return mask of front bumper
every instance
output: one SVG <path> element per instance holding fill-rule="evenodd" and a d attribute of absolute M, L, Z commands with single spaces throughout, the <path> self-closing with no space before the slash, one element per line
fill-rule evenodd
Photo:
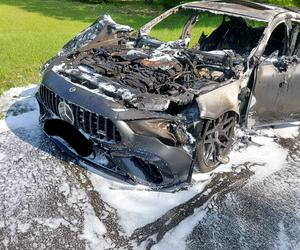
<path fill-rule="evenodd" d="M 42 85 L 36 96 L 40 107 L 40 122 L 45 131 L 51 138 L 61 149 L 75 158 L 95 168 L 99 168 L 105 172 L 134 184 L 139 183 L 158 188 L 164 188 L 188 182 L 191 180 L 192 168 L 192 159 L 189 154 L 181 148 L 166 145 L 156 138 L 135 134 L 126 123 L 126 119 L 141 119 L 152 118 L 156 114 L 148 114 L 140 111 L 134 112 L 130 110 L 119 112 L 120 108 L 117 103 L 105 97 L 92 92 L 88 89 L 72 83 L 52 71 L 48 71 L 44 76 Z M 45 130 L 45 124 L 52 120 L 59 120 L 61 129 L 69 127 L 65 131 L 72 131 L 73 128 L 80 132 L 92 146 L 92 153 L 88 156 L 82 156 L 74 149 L 68 139 L 53 134 Z M 57 104 L 62 101 L 68 103 L 74 110 L 76 118 L 81 117 L 79 121 L 75 121 L 74 125 L 71 125 L 60 118 L 57 112 Z M 110 133 L 103 138 L 96 133 L 98 128 L 91 126 L 98 122 L 94 116 L 101 117 L 108 120 L 109 122 L 105 120 L 105 124 L 111 124 L 112 128 L 106 128 L 105 133 Z M 77 114 L 79 111 L 84 113 Z"/>

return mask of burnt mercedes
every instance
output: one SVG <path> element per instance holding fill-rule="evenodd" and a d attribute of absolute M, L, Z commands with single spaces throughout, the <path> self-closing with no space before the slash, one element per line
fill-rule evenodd
<path fill-rule="evenodd" d="M 42 82 L 36 97 L 40 106 L 40 122 L 46 134 L 65 152 L 70 154 L 81 163 L 101 169 L 105 172 L 132 183 L 140 183 L 156 187 L 168 187 L 191 181 L 193 171 L 208 172 L 229 161 L 228 155 L 233 144 L 235 127 L 239 126 L 253 128 L 290 121 L 297 121 L 299 117 L 300 75 L 299 55 L 300 51 L 300 15 L 298 10 L 284 8 L 244 1 L 202 1 L 183 4 L 167 11 L 136 31 L 128 26 L 115 23 L 110 16 L 104 15 L 65 45 L 57 55 L 42 67 Z M 163 34 L 173 34 L 176 29 L 181 31 L 174 41 L 164 41 Z M 165 21 L 177 15 L 173 20 L 174 27 L 160 25 Z M 179 21 L 185 18 L 185 22 L 179 27 Z M 210 25 L 218 23 L 215 28 Z M 209 24 L 212 30 L 206 29 Z"/>

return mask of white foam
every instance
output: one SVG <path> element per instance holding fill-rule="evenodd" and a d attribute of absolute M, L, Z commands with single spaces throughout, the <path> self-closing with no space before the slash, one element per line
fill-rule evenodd
<path fill-rule="evenodd" d="M 252 163 L 251 169 L 256 173 L 251 177 L 251 181 L 258 181 L 285 167 L 288 152 L 277 143 L 274 137 L 292 138 L 298 135 L 298 127 L 282 128 L 277 129 L 266 129 L 258 131 L 251 139 L 261 147 L 254 144 L 240 149 L 237 144 L 234 151 L 230 154 L 231 162 L 220 167 L 211 173 L 193 175 L 193 184 L 188 189 L 173 193 L 149 191 L 143 186 L 139 186 L 133 187 L 129 185 L 115 182 L 108 178 L 89 172 L 88 176 L 94 188 L 100 195 L 103 200 L 116 209 L 120 225 L 128 236 L 136 229 L 154 221 L 171 209 L 187 201 L 201 192 L 210 181 L 212 177 L 213 173 L 231 171 L 234 166 L 240 165 L 248 163 Z M 58 176 L 65 181 L 57 190 L 66 197 L 66 203 L 73 207 L 75 203 L 77 207 L 83 211 L 84 221 L 83 230 L 80 237 L 86 240 L 90 249 L 101 249 L 109 247 L 110 243 L 104 236 L 106 232 L 105 226 L 97 216 L 85 190 L 79 186 L 74 186 L 74 183 L 68 183 L 64 173 L 64 167 L 59 170 Z M 0 98 L 0 100 L 5 100 L 5 105 L 2 105 L 2 110 L 8 111 L 10 106 L 19 101 L 30 108 L 28 112 L 19 113 L 15 116 L 9 111 L 5 120 L 0 121 L 0 133 L 15 128 L 25 128 L 30 129 L 34 132 L 38 126 L 38 108 L 33 96 L 35 85 L 28 88 L 22 88 L 13 89 Z M 193 228 L 203 217 L 206 214 L 202 208 L 183 221 L 174 229 L 167 233 L 164 239 L 153 249 L 183 249 L 185 245 L 185 240 Z M 26 186 L 30 185 L 31 176 L 27 176 L 27 172 L 16 172 L 13 179 L 8 179 L 5 184 L 14 188 L 7 191 L 16 195 L 10 199 L 9 207 L 14 207 L 22 198 L 22 191 Z M 78 230 L 64 219 L 59 217 L 53 218 L 35 218 L 36 222 L 52 229 L 56 229 L 61 226 L 67 226 L 73 230 Z M 24 223 L 11 220 L 11 231 L 27 232 L 30 228 L 30 223 Z M 7 157 L 4 153 L 0 153 L 0 164 Z M 239 131 L 237 132 L 238 136 L 246 135 Z M 22 159 L 22 153 L 15 157 Z M 4 226 L 2 222 L 0 222 L 0 227 Z"/>

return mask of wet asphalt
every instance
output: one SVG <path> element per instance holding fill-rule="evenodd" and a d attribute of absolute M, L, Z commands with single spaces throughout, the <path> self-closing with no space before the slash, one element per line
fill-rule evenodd
<path fill-rule="evenodd" d="M 204 216 L 198 221 L 186 240 L 186 249 L 300 249 L 300 147 L 299 138 L 289 139 L 279 139 L 278 143 L 289 150 L 287 165 L 277 172 L 264 179 L 257 181 L 251 179 L 254 173 L 250 170 L 251 163 L 246 164 L 238 170 L 216 175 L 203 191 L 186 202 L 175 207 L 153 222 L 135 230 L 132 235 L 126 235 L 118 222 L 118 211 L 109 204 L 101 199 L 101 195 L 95 190 L 86 170 L 75 164 L 55 147 L 37 125 L 27 128 L 14 128 L 0 133 L 0 249 L 83 249 L 87 248 L 98 249 L 132 249 L 136 247 L 150 249 L 165 238 L 167 233 L 175 229 L 179 224 L 197 213 L 203 212 Z M 105 225 L 106 231 L 104 235 L 98 237 L 107 243 L 102 246 L 93 246 L 88 244 L 86 238 L 82 237 L 85 227 L 86 216 L 92 213 Z M 62 189 L 66 182 L 69 188 Z M 51 218 L 48 222 L 45 218 Z M 59 217 L 59 221 L 54 220 Z"/>
<path fill-rule="evenodd" d="M 288 165 L 281 170 L 262 180 L 257 182 L 251 182 L 237 189 L 233 189 L 229 192 L 222 192 L 217 195 L 211 204 L 210 208 L 205 217 L 193 230 L 187 240 L 187 249 L 294 249 L 300 249 L 300 167 L 299 155 L 300 149 L 299 139 L 280 139 L 279 143 L 284 147 L 289 148 Z"/>

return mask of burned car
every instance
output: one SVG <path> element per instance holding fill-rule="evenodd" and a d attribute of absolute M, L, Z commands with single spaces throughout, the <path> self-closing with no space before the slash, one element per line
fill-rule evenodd
<path fill-rule="evenodd" d="M 161 188 L 189 182 L 194 171 L 208 172 L 229 161 L 228 155 L 233 144 L 236 125 L 253 128 L 297 120 L 299 116 L 300 72 L 299 56 L 300 50 L 300 15 L 297 9 L 290 9 L 244 1 L 203 1 L 183 4 L 167 11 L 136 31 L 128 26 L 115 23 L 110 16 L 104 15 L 64 46 L 57 56 L 44 65 L 42 82 L 36 96 L 40 107 L 40 122 L 46 134 L 65 152 L 70 154 L 83 165 L 101 169 L 105 172 L 134 184 L 139 183 Z M 179 28 L 181 32 L 174 41 L 163 41 L 151 33 L 164 21 L 178 14 L 185 17 L 185 23 Z M 206 19 L 215 18 L 217 25 L 207 34 L 200 31 L 199 25 L 206 26 L 207 22 L 202 23 L 203 15 Z M 156 34 L 160 34 L 159 28 Z"/>

